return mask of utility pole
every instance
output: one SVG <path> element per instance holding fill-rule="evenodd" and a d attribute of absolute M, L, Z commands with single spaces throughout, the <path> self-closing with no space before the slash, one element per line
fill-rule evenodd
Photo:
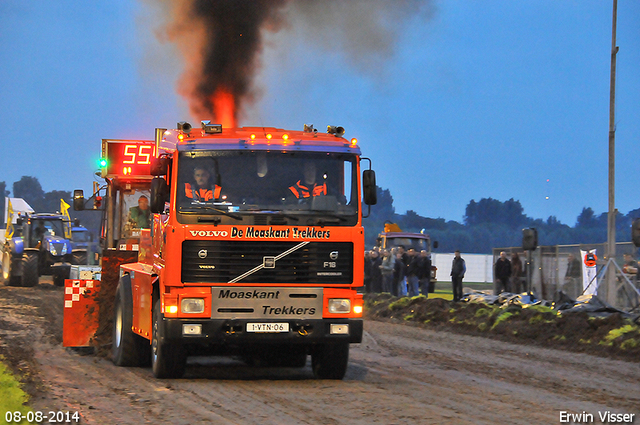
<path fill-rule="evenodd" d="M 617 212 L 615 208 L 615 90 L 616 68 L 616 55 L 619 49 L 616 45 L 617 5 L 617 0 L 613 0 L 612 37 L 611 64 L 610 87 L 610 106 L 609 129 L 609 150 L 608 189 L 609 193 L 608 214 L 607 251 L 606 255 L 607 261 L 615 259 L 616 253 L 616 218 Z M 607 282 L 609 288 L 613 288 L 615 276 L 615 267 L 609 267 Z"/>

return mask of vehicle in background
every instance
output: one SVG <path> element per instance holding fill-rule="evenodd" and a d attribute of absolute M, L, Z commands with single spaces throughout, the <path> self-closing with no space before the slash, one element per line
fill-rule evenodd
<path fill-rule="evenodd" d="M 391 249 L 401 246 L 406 250 L 413 248 L 418 252 L 424 250 L 431 256 L 432 246 L 431 240 L 429 235 L 422 232 L 418 233 L 410 232 L 403 232 L 399 226 L 395 223 L 387 222 L 384 227 L 384 231 L 379 234 L 377 240 L 378 246 L 382 248 Z M 429 286 L 429 292 L 434 292 L 437 281 L 437 267 L 432 264 L 431 271 L 431 276 Z M 433 241 L 433 248 L 437 250 L 438 242 Z"/>

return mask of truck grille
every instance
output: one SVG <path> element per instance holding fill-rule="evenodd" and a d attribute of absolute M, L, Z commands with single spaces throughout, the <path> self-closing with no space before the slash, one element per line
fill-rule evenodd
<path fill-rule="evenodd" d="M 190 241 L 183 241 L 182 262 L 182 282 L 187 283 L 227 283 L 233 281 L 239 284 L 255 283 L 328 284 L 351 284 L 353 279 L 353 244 L 349 242 L 310 242 L 302 246 L 300 242 L 206 241 Z M 276 260 L 278 256 L 292 249 L 289 253 Z"/>

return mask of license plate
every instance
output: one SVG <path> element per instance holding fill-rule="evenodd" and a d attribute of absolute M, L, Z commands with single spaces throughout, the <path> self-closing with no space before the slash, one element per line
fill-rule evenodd
<path fill-rule="evenodd" d="M 262 333 L 274 333 L 289 332 L 289 323 L 247 323 L 247 332 Z"/>

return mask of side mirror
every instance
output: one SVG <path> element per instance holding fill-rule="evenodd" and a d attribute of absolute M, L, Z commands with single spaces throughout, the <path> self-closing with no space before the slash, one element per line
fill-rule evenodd
<path fill-rule="evenodd" d="M 171 159 L 165 156 L 164 157 L 156 158 L 152 159 L 150 169 L 150 174 L 154 176 L 162 176 L 167 175 Z"/>
<path fill-rule="evenodd" d="M 363 189 L 364 203 L 367 205 L 375 205 L 377 202 L 376 184 L 375 173 L 373 170 L 364 170 L 363 173 Z"/>
<path fill-rule="evenodd" d="M 85 203 L 84 199 L 83 190 L 74 190 L 73 199 L 73 207 L 75 211 L 80 211 L 84 210 L 84 203 Z"/>
<path fill-rule="evenodd" d="M 165 204 L 169 199 L 169 189 L 165 179 L 162 177 L 154 177 L 151 182 L 150 201 L 150 208 L 151 212 L 156 213 L 164 213 Z"/>

